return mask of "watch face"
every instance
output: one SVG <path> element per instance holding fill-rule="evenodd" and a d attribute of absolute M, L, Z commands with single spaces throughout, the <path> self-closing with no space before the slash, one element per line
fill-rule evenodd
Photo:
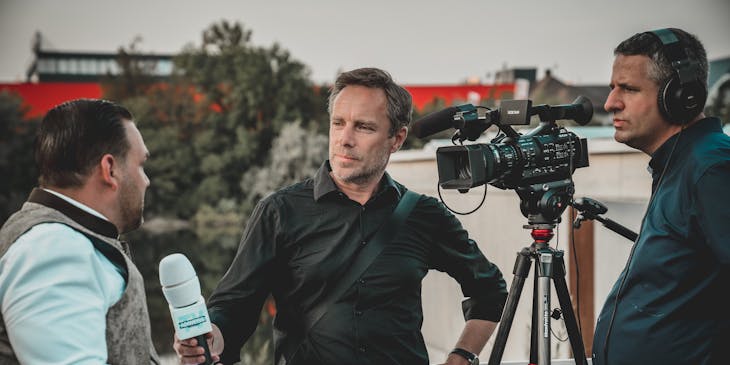
<path fill-rule="evenodd" d="M 471 363 L 471 365 L 479 365 L 480 363 L 479 358 L 475 356 L 472 360 Z"/>

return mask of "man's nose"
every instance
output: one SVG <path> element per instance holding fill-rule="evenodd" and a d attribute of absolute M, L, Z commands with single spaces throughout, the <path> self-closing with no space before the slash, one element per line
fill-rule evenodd
<path fill-rule="evenodd" d="M 608 112 L 612 112 L 623 109 L 623 104 L 616 94 L 616 89 L 613 89 L 609 94 L 606 101 L 604 105 L 604 109 Z"/>
<path fill-rule="evenodd" d="M 354 146 L 355 142 L 355 137 L 354 139 L 355 132 L 353 127 L 347 126 L 340 131 L 340 135 L 339 137 L 341 145 L 346 146 Z"/>

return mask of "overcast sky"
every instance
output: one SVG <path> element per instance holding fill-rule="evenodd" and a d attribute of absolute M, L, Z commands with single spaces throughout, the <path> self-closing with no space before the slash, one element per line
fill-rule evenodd
<path fill-rule="evenodd" d="M 159 0 L 0 0 L 0 82 L 21 82 L 32 59 L 31 46 L 34 32 L 39 30 L 52 50 L 114 52 L 121 46 L 128 46 L 136 36 L 141 37 L 140 51 L 156 53 L 176 53 L 187 44 L 200 44 L 201 32 L 211 24 L 223 19 L 240 22 L 253 32 L 253 43 L 267 47 L 276 42 L 309 67 L 314 82 L 332 81 L 338 71 L 365 66 L 381 67 L 391 72 L 398 82 L 410 84 L 454 84 L 476 76 L 489 83 L 494 72 L 504 67 L 538 67 L 538 78 L 550 67 L 561 80 L 576 84 L 607 84 L 613 59 L 612 50 L 620 41 L 637 32 L 669 26 L 679 27 L 696 34 L 705 45 L 710 59 L 730 56 L 730 0 L 691 0 L 681 1 L 659 0 L 547 0 L 537 1 L 503 0 L 400 1 L 396 0 L 308 0 L 304 1 L 262 0 L 163 1 Z"/>

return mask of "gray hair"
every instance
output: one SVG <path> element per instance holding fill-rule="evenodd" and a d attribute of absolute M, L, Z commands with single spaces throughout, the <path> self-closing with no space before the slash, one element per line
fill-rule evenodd
<path fill-rule="evenodd" d="M 328 111 L 331 115 L 335 97 L 346 87 L 352 85 L 365 86 L 365 87 L 382 89 L 386 95 L 387 105 L 387 114 L 391 124 L 389 135 L 391 138 L 402 127 L 406 127 L 410 124 L 412 117 L 412 98 L 409 92 L 395 83 L 389 73 L 383 70 L 375 68 L 360 68 L 353 70 L 341 73 L 337 78 L 331 89 L 328 104 Z"/>
<path fill-rule="evenodd" d="M 672 77 L 675 72 L 668 57 L 666 50 L 661 42 L 654 35 L 649 32 L 642 32 L 634 35 L 620 43 L 614 50 L 614 55 L 643 55 L 649 57 L 652 61 L 649 68 L 649 76 L 656 85 L 660 87 L 668 80 Z M 705 48 L 696 36 L 677 28 L 668 28 L 675 34 L 682 46 L 689 60 L 697 63 L 698 67 L 698 79 L 702 81 L 707 88 L 708 70 L 708 63 Z"/>

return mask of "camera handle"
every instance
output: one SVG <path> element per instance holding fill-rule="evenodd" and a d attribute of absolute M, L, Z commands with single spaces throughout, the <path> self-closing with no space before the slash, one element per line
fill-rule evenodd
<path fill-rule="evenodd" d="M 607 228 L 629 240 L 635 242 L 638 236 L 638 234 L 624 226 L 608 218 L 601 217 L 600 214 L 603 214 L 607 212 L 607 207 L 601 203 L 591 198 L 584 197 L 576 199 L 569 204 L 580 212 L 573 223 L 573 227 L 577 229 L 581 226 L 582 222 L 586 220 L 596 220 L 602 223 Z"/>
<path fill-rule="evenodd" d="M 553 229 L 556 224 L 530 224 L 523 227 L 530 230 L 534 241 L 529 247 L 525 247 L 518 253 L 513 272 L 515 276 L 512 282 L 488 364 L 493 365 L 500 365 L 509 333 L 526 278 L 528 277 L 532 260 L 536 261 L 534 280 L 530 354 L 530 364 L 547 365 L 551 364 L 551 332 L 550 328 L 551 314 L 550 303 L 551 279 L 554 283 L 556 292 L 560 305 L 575 361 L 577 365 L 587 365 L 584 345 L 572 306 L 565 278 L 566 273 L 563 258 L 564 252 L 550 247 L 548 242 L 553 236 Z"/>

